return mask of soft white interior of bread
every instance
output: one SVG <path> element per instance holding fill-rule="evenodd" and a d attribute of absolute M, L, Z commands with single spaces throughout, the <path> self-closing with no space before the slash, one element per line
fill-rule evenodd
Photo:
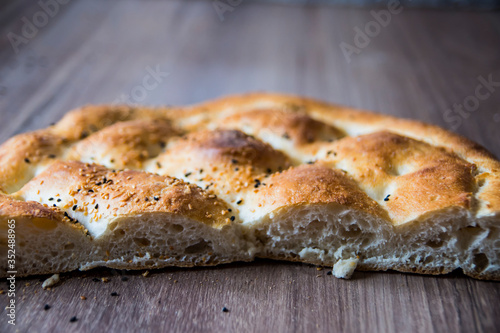
<path fill-rule="evenodd" d="M 239 226 L 228 226 L 218 229 L 189 219 L 158 213 L 127 217 L 119 217 L 109 223 L 106 231 L 98 238 L 82 237 L 82 231 L 68 224 L 56 223 L 54 228 L 49 229 L 36 226 L 28 219 L 16 219 L 17 237 L 16 266 L 18 276 L 70 271 L 77 269 L 85 270 L 100 266 L 127 269 L 156 268 L 175 265 L 179 266 L 212 265 L 235 261 L 247 261 L 253 259 L 255 250 L 252 244 L 243 239 Z"/>
<path fill-rule="evenodd" d="M 460 267 L 467 273 L 473 276 L 480 274 L 486 276 L 498 274 L 500 270 L 500 254 L 499 228 L 494 226 L 493 217 L 473 222 L 468 212 L 461 210 L 452 210 L 431 214 L 418 223 L 394 227 L 377 218 L 341 207 L 313 207 L 309 206 L 278 211 L 255 223 L 251 227 L 261 248 L 257 256 L 271 258 L 293 260 L 315 264 L 333 265 L 340 260 L 359 259 L 358 268 L 381 270 L 394 269 L 427 273 L 448 273 Z"/>
<path fill-rule="evenodd" d="M 389 225 L 383 221 L 338 205 L 324 206 L 310 205 L 281 209 L 268 215 L 263 220 L 253 222 L 251 228 L 258 242 L 263 246 L 259 255 L 266 257 L 278 257 L 318 264 L 333 265 L 337 260 L 355 257 L 361 252 L 370 254 L 375 248 L 380 247 L 386 242 Z"/>

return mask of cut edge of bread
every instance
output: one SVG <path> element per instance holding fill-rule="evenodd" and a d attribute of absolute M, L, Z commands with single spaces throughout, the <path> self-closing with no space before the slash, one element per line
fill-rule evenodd
<path fill-rule="evenodd" d="M 309 205 L 281 209 L 254 223 L 249 229 L 254 235 L 261 248 L 256 257 L 302 262 L 323 266 L 333 266 L 339 262 L 355 261 L 355 269 L 381 271 L 392 270 L 407 272 L 430 274 L 445 274 L 461 268 L 466 275 L 479 279 L 500 280 L 500 249 L 498 215 L 474 220 L 467 210 L 450 208 L 444 211 L 429 213 L 418 221 L 400 226 L 394 227 L 382 219 L 340 206 Z"/>

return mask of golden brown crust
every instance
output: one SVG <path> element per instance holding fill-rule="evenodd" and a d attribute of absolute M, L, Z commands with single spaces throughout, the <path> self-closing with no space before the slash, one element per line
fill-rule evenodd
<path fill-rule="evenodd" d="M 467 162 L 456 155 L 442 148 L 432 146 L 426 143 L 384 131 L 354 137 L 348 137 L 333 143 L 326 152 L 326 157 L 330 165 L 347 169 L 354 178 L 367 192 L 372 193 L 376 200 L 384 205 L 396 225 L 411 221 L 428 212 L 440 210 L 450 207 L 461 207 L 472 210 L 473 196 L 477 186 L 474 176 L 476 171 L 476 166 Z"/>
<path fill-rule="evenodd" d="M 51 220 L 57 221 L 61 221 L 65 218 L 62 213 L 56 209 L 52 209 L 41 204 L 37 202 L 31 201 L 24 201 L 16 200 L 11 197 L 4 195 L 0 195 L 0 216 L 12 218 L 24 216 L 24 217 L 28 217 L 45 218 Z"/>
<path fill-rule="evenodd" d="M 102 220 L 102 218 L 155 212 L 179 214 L 207 224 L 213 227 L 219 228 L 229 223 L 229 219 L 221 213 L 227 209 L 224 203 L 212 195 L 208 194 L 196 186 L 167 176 L 161 176 L 140 171 L 116 171 L 94 164 L 89 164 L 74 161 L 70 162 L 57 162 L 25 185 L 15 196 L 19 198 L 38 198 L 40 202 L 57 207 L 67 212 L 71 217 L 81 213 L 89 218 L 90 222 Z"/>
<path fill-rule="evenodd" d="M 285 206 L 335 203 L 350 208 L 365 212 L 378 217 L 387 217 L 387 214 L 377 203 L 367 196 L 365 192 L 361 191 L 355 182 L 347 176 L 344 172 L 320 165 L 302 165 L 273 175 L 267 179 L 265 184 L 261 185 L 261 189 L 258 193 L 256 202 L 258 207 L 262 206 L 265 210 L 273 210 Z"/>
<path fill-rule="evenodd" d="M 113 168 L 130 168 L 139 169 L 143 167 L 143 162 L 147 159 L 157 156 L 165 146 L 170 137 L 181 135 L 180 131 L 172 127 L 169 120 L 165 119 L 141 119 L 129 121 L 118 122 L 99 131 L 78 142 L 71 150 L 67 159 L 89 162 L 98 161 L 103 164 Z"/>
<path fill-rule="evenodd" d="M 34 132 L 21 134 L 10 139 L 0 146 L 0 185 L 6 192 L 12 192 L 20 188 L 21 185 L 34 176 L 35 169 L 50 164 L 59 156 L 66 141 L 47 130 L 39 130 Z"/>
<path fill-rule="evenodd" d="M 243 113 L 258 109 L 273 109 L 278 110 L 289 109 L 300 110 L 316 120 L 325 122 L 329 125 L 340 129 L 348 135 L 353 136 L 377 132 L 389 129 L 394 133 L 411 138 L 455 154 L 466 162 L 477 166 L 476 181 L 484 185 L 477 191 L 478 209 L 478 216 L 490 215 L 500 211 L 500 195 L 498 190 L 500 183 L 500 163 L 494 156 L 481 146 L 465 138 L 438 127 L 417 121 L 404 119 L 330 104 L 303 97 L 277 94 L 259 93 L 237 95 L 207 102 L 184 109 L 174 109 L 169 112 L 171 118 L 180 117 L 178 123 L 192 130 L 204 127 L 236 112 Z M 311 152 L 314 153 L 319 147 L 311 147 Z"/>
<path fill-rule="evenodd" d="M 217 121 L 219 126 L 227 128 L 241 128 L 248 129 L 252 134 L 256 134 L 262 131 L 268 131 L 276 135 L 287 139 L 291 139 L 295 144 L 300 145 L 317 141 L 333 141 L 345 135 L 342 131 L 334 127 L 314 119 L 299 110 L 294 111 L 286 109 L 282 110 L 278 109 L 259 109 L 243 113 L 237 113 L 221 119 Z"/>
<path fill-rule="evenodd" d="M 51 129 L 62 137 L 70 141 L 80 140 L 85 138 L 93 133 L 119 122 L 140 119 L 159 119 L 166 118 L 165 114 L 166 109 L 139 108 L 122 105 L 118 106 L 96 105 L 89 105 L 73 110 L 69 112 L 57 123 Z"/>

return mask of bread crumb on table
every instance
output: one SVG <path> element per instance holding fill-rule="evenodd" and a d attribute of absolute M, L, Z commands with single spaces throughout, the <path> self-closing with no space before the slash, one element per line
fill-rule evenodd
<path fill-rule="evenodd" d="M 357 266 L 359 259 L 360 258 L 352 258 L 348 259 L 342 259 L 338 261 L 334 264 L 333 269 L 333 275 L 338 278 L 349 279 L 350 279 Z"/>
<path fill-rule="evenodd" d="M 45 280 L 42 284 L 42 288 L 45 289 L 47 289 L 57 284 L 60 280 L 60 278 L 59 274 L 55 274 Z"/>

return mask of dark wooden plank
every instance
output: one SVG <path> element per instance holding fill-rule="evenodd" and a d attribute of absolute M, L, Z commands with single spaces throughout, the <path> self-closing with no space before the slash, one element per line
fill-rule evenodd
<path fill-rule="evenodd" d="M 0 142 L 19 132 L 44 127 L 58 119 L 69 109 L 88 103 L 110 103 L 142 83 L 148 67 L 170 73 L 143 99 L 134 102 L 156 105 L 192 103 L 226 94 L 257 90 L 267 90 L 303 94 L 338 103 L 421 120 L 451 128 L 444 116 L 445 111 L 474 93 L 480 76 L 492 75 L 494 81 L 500 81 L 500 22 L 498 13 L 483 13 L 403 10 L 348 63 L 339 45 L 343 42 L 353 44 L 355 26 L 362 28 L 373 19 L 370 10 L 321 6 L 287 6 L 244 3 L 227 13 L 221 22 L 209 1 L 75 1 L 66 4 L 17 55 L 9 45 L 7 33 L 20 31 L 22 16 L 32 17 L 39 9 L 35 3 L 10 4 L 1 15 L 0 38 Z M 146 279 L 138 273 L 127 273 L 104 269 L 63 275 L 63 282 L 51 291 L 42 291 L 38 277 L 18 280 L 18 330 L 31 332 L 172 330 L 177 331 L 335 331 L 426 332 L 437 331 L 488 332 L 500 330 L 499 283 L 472 280 L 457 273 L 441 277 L 393 273 L 357 273 L 352 281 L 337 280 L 308 265 L 263 261 L 249 264 L 233 264 L 216 268 L 168 269 L 152 272 Z M 462 120 L 456 131 L 484 145 L 500 156 L 500 92 L 495 89 L 468 118 Z M 2 312 L 0 331 L 13 331 Z M 92 282 L 95 276 L 110 276 L 110 283 Z M 7 298 L 4 293 L 0 298 L 0 307 L 6 306 Z M 68 321 L 75 314 L 79 319 L 75 324 Z M 129 282 L 120 281 L 122 273 L 129 277 Z M 50 304 L 53 308 L 44 312 L 43 304 Z M 221 312 L 223 305 L 230 309 L 228 313 Z M 121 296 L 112 298 L 113 290 Z"/>

